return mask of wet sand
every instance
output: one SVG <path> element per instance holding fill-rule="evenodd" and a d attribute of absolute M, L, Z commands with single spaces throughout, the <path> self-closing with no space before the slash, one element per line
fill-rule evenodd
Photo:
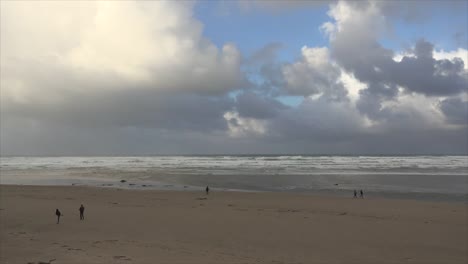
<path fill-rule="evenodd" d="M 153 263 L 351 263 L 368 264 L 387 263 L 438 263 L 443 264 L 468 262 L 468 251 L 467 208 L 466 204 L 372 198 L 360 199 L 281 193 L 213 192 L 207 197 L 203 190 L 192 192 L 106 189 L 102 188 L 80 187 L 7 186 L 1 185 L 0 193 L 0 263 Z M 85 206 L 85 220 L 80 222 L 78 209 L 81 203 Z M 64 215 L 60 224 L 56 224 L 55 208 L 60 209 Z"/>

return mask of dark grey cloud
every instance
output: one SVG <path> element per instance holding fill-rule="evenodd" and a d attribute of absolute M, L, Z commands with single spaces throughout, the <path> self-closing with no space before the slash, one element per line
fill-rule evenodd
<path fill-rule="evenodd" d="M 262 64 L 257 73 L 261 81 L 256 86 L 258 92 L 274 97 L 286 94 L 288 93 L 283 89 L 287 85 L 282 72 L 285 63 L 275 62 L 271 62 L 273 63 L 268 63 Z"/>
<path fill-rule="evenodd" d="M 431 96 L 443 96 L 457 94 L 461 92 L 468 91 L 468 72 L 464 68 L 464 61 L 460 58 L 456 58 L 452 60 L 445 59 L 437 60 L 433 58 L 433 54 L 434 48 L 433 44 L 424 40 L 420 40 L 415 44 L 414 53 L 415 57 L 410 57 L 406 56 L 399 62 L 393 66 L 394 71 L 389 70 L 388 76 L 385 80 L 402 86 L 407 88 L 408 92 L 415 92 Z"/>
<path fill-rule="evenodd" d="M 335 140 L 338 141 L 348 139 L 353 135 L 363 131 L 363 119 L 359 114 L 352 106 L 349 102 L 330 101 L 326 97 L 322 97 L 316 100 L 307 99 L 297 108 L 285 110 L 274 120 L 271 123 L 270 131 L 273 131 L 272 135 L 278 135 L 285 136 L 291 140 L 319 138 L 326 142 Z"/>
<path fill-rule="evenodd" d="M 53 126 L 32 120 L 11 120 L 2 122 L 2 129 L 0 135 L 0 150 L 2 155 L 140 155 L 163 154 L 206 154 L 245 153 L 249 151 L 253 153 L 262 148 L 261 144 L 257 144 L 258 139 L 226 137 L 225 133 L 201 132 L 186 130 L 171 130 L 155 128 L 127 127 L 80 127 L 61 124 Z"/>
<path fill-rule="evenodd" d="M 335 39 L 332 43 L 332 51 L 336 59 L 343 67 L 351 72 L 361 81 L 369 84 L 371 92 L 382 92 L 387 93 L 388 90 L 378 88 L 384 86 L 389 86 L 393 87 L 397 85 L 405 88 L 407 92 L 414 92 L 430 96 L 442 96 L 457 94 L 461 92 L 468 91 L 468 73 L 464 68 L 464 64 L 462 58 L 436 60 L 433 56 L 433 44 L 423 40 L 419 40 L 415 45 L 412 56 L 404 56 L 400 62 L 393 60 L 393 52 L 382 47 L 375 42 L 367 47 L 359 48 L 346 44 L 351 42 L 360 43 L 359 39 L 350 39 L 340 36 Z"/>
<path fill-rule="evenodd" d="M 360 112 L 366 114 L 370 118 L 375 120 L 380 119 L 385 119 L 388 115 L 388 109 L 382 108 L 382 103 L 394 100 L 398 93 L 397 85 L 387 85 L 380 83 L 372 83 L 368 85 L 368 88 L 364 89 L 359 92 L 359 98 L 356 103 L 356 107 Z"/>
<path fill-rule="evenodd" d="M 409 23 L 422 23 L 431 19 L 433 12 L 449 12 L 455 16 L 465 16 L 466 14 L 465 10 L 468 8 L 466 1 L 455 0 L 437 1 L 425 1 L 424 3 L 417 1 L 386 1 L 364 0 L 359 1 L 349 1 L 348 5 L 352 5 L 356 9 L 365 9 L 371 5 L 377 7 L 382 15 L 388 20 L 402 20 Z"/>
<path fill-rule="evenodd" d="M 250 92 L 245 92 L 240 94 L 236 98 L 236 109 L 240 116 L 249 118 L 264 119 L 272 118 L 278 115 L 282 111 L 289 108 L 278 101 L 270 97 L 263 96 Z"/>
<path fill-rule="evenodd" d="M 3 112 L 5 116 L 14 116 L 38 120 L 51 125 L 61 124 L 72 125 L 79 127 L 125 127 L 158 128 L 202 131 L 225 130 L 226 126 L 223 116 L 224 112 L 230 110 L 234 104 L 232 100 L 226 97 L 217 98 L 196 95 L 172 93 L 168 94 L 148 91 L 142 92 L 121 92 L 110 94 L 87 96 L 73 96 L 66 98 L 59 104 L 42 105 L 38 104 L 25 104 L 11 103 Z"/>
<path fill-rule="evenodd" d="M 201 131 L 220 130 L 226 130 L 226 123 L 223 117 L 224 112 L 231 110 L 234 105 L 234 100 L 221 93 L 206 93 L 200 84 L 193 84 L 190 79 L 183 79 L 172 84 L 178 87 L 169 90 L 164 84 L 148 82 L 138 82 L 130 81 L 114 75 L 75 71 L 69 68 L 59 65 L 29 62 L 15 67 L 2 67 L 2 74 L 15 80 L 25 76 L 30 77 L 20 82 L 29 89 L 20 100 L 11 100 L 12 95 L 7 94 L 10 82 L 4 82 L 0 107 L 2 112 L 3 119 L 13 118 L 17 117 L 41 121 L 50 125 L 64 124 L 79 127 L 131 127 L 176 129 Z M 224 90 L 230 85 L 226 82 L 220 90 Z"/>
<path fill-rule="evenodd" d="M 468 101 L 464 101 L 459 98 L 450 98 L 448 99 L 442 100 L 440 103 L 440 108 L 441 110 L 444 114 L 448 122 L 452 123 L 453 124 L 468 125 Z"/>
<path fill-rule="evenodd" d="M 270 122 L 268 128 L 269 133 L 262 139 L 267 143 L 278 153 L 307 153 L 330 154 L 413 154 L 465 154 L 468 146 L 468 126 L 463 126 L 452 128 L 434 126 L 422 113 L 390 107 L 385 110 L 385 118 L 381 118 L 379 122 L 372 124 L 368 123 L 350 102 L 327 101 L 324 97 L 316 100 L 306 100 L 296 109 L 289 109 L 284 111 Z"/>

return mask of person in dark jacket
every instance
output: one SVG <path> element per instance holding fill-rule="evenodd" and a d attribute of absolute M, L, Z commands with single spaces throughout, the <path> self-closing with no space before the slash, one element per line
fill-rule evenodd
<path fill-rule="evenodd" d="M 57 217 L 57 224 L 59 224 L 60 218 L 62 215 L 60 211 L 59 212 L 59 208 L 58 210 L 57 208 L 55 213 Z"/>
<path fill-rule="evenodd" d="M 80 215 L 80 220 L 84 220 L 84 209 L 85 209 L 82 203 L 79 209 Z"/>
<path fill-rule="evenodd" d="M 360 198 L 364 198 L 364 195 L 363 190 L 360 190 Z"/>
<path fill-rule="evenodd" d="M 206 186 L 206 190 L 205 188 L 206 192 L 207 196 L 209 194 L 209 190 L 210 190 L 208 186 Z"/>

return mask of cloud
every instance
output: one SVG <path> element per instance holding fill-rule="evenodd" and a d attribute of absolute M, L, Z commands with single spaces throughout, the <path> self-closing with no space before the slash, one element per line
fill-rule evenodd
<path fill-rule="evenodd" d="M 391 29 L 391 20 L 393 16 L 405 16 L 391 4 L 371 1 L 349 2 L 340 1 L 332 6 L 328 14 L 334 21 L 323 23 L 322 28 L 329 37 L 331 48 L 331 57 L 346 71 L 352 74 L 361 82 L 367 85 L 366 89 L 359 90 L 360 96 L 357 102 L 358 109 L 372 119 L 382 118 L 388 115 L 382 104 L 386 101 L 396 100 L 401 93 L 416 93 L 428 96 L 447 96 L 459 94 L 467 91 L 468 73 L 461 58 L 453 56 L 449 59 L 434 59 L 434 44 L 422 39 L 416 42 L 414 48 L 398 60 L 394 60 L 395 52 L 383 47 L 378 40 Z"/>
<path fill-rule="evenodd" d="M 71 8 L 65 3 L 46 2 L 30 3 L 23 2 L 19 3 L 13 2 L 2 3 L 2 65 L 6 66 L 5 71 L 21 71 L 25 64 L 32 62 L 48 66 L 53 64 L 70 72 L 82 72 L 91 75 L 106 76 L 110 79 L 116 76 L 133 82 L 135 86 L 151 86 L 155 89 L 164 90 L 181 90 L 208 94 L 224 93 L 238 86 L 244 80 L 240 68 L 240 53 L 233 44 L 225 44 L 220 50 L 202 35 L 202 24 L 192 17 L 191 5 L 185 3 L 129 1 L 125 2 L 94 2 L 80 3 L 78 8 Z M 35 12 L 47 8 L 48 12 Z"/>
<path fill-rule="evenodd" d="M 466 84 L 468 80 L 468 74 L 464 67 L 463 59 L 458 58 L 438 60 L 433 58 L 434 45 L 422 39 L 417 42 L 411 56 L 405 56 L 399 61 L 393 60 L 394 52 L 381 46 L 378 42 L 379 37 L 388 26 L 388 20 L 384 15 L 378 3 L 372 2 L 366 5 L 361 3 L 358 8 L 347 2 L 340 2 L 331 8 L 329 15 L 334 19 L 336 23 L 327 23 L 322 26 L 330 37 L 332 57 L 346 70 L 353 73 L 360 81 L 368 83 L 371 91 L 383 91 L 380 87 L 386 84 L 390 86 L 402 86 L 410 92 L 415 92 L 427 95 L 446 95 L 455 94 L 466 90 Z"/>
<path fill-rule="evenodd" d="M 240 68 L 241 54 L 234 44 L 228 43 L 219 48 L 202 35 L 203 25 L 192 16 L 192 4 L 179 2 L 140 2 L 136 1 L 118 2 L 41 2 L 1 2 L 1 115 L 2 153 L 69 153 L 114 152 L 105 143 L 114 145 L 127 136 L 127 141 L 145 131 L 152 131 L 159 137 L 168 131 L 175 131 L 172 140 L 176 141 L 176 134 L 182 137 L 193 137 L 198 133 L 208 133 L 212 135 L 226 131 L 229 127 L 223 115 L 234 107 L 234 102 L 227 93 L 244 85 L 246 80 Z M 92 140 L 94 130 L 96 137 L 109 137 L 98 144 Z M 25 138 L 29 138 L 29 147 L 21 147 Z M 55 138 L 60 141 L 60 145 L 53 144 Z M 161 141 L 145 136 L 146 140 Z"/>
<path fill-rule="evenodd" d="M 455 124 L 464 125 L 468 125 L 468 102 L 467 100 L 463 100 L 459 98 L 451 98 L 443 100 L 440 103 L 440 108 L 442 112 L 443 112 L 448 122 Z"/>
<path fill-rule="evenodd" d="M 366 121 L 349 102 L 330 101 L 325 97 L 321 97 L 317 99 L 306 98 L 298 108 L 285 110 L 274 120 L 270 123 L 273 134 L 287 136 L 291 141 L 318 138 L 325 141 L 340 141 L 349 138 L 363 130 L 366 125 Z"/>
<path fill-rule="evenodd" d="M 329 13 L 334 21 L 323 24 L 322 29 L 330 38 L 330 49 L 323 47 L 302 47 L 301 57 L 295 61 L 281 66 L 281 79 L 285 94 L 304 96 L 308 98 L 296 109 L 288 109 L 283 111 L 272 120 L 268 120 L 268 134 L 274 138 L 280 135 L 287 137 L 290 142 L 298 142 L 322 149 L 321 144 L 316 144 L 318 140 L 333 145 L 337 142 L 356 151 L 373 152 L 370 142 L 382 149 L 398 152 L 393 145 L 385 144 L 386 138 L 393 142 L 405 142 L 415 149 L 424 149 L 433 153 L 437 152 L 436 148 L 422 147 L 438 137 L 445 138 L 444 133 L 460 140 L 467 131 L 466 125 L 455 127 L 445 122 L 461 124 L 464 101 L 442 101 L 439 108 L 439 97 L 456 96 L 467 91 L 466 51 L 462 49 L 450 52 L 434 51 L 434 45 L 423 39 L 418 40 L 413 48 L 396 60 L 396 52 L 382 46 L 379 42 L 382 36 L 391 31 L 391 21 L 396 17 L 401 17 L 407 20 L 416 20 L 423 19 L 416 9 L 403 11 L 396 5 L 371 1 L 347 2 L 341 1 L 331 5 Z M 450 140 L 450 148 L 457 153 L 464 153 L 464 145 L 458 146 Z M 417 135 L 422 133 L 427 135 L 416 140 Z M 411 153 L 409 148 L 400 152 Z M 438 144 L 441 150 L 447 148 Z"/>
<path fill-rule="evenodd" d="M 265 119 L 272 118 L 278 115 L 282 111 L 288 108 L 288 107 L 270 97 L 263 96 L 250 92 L 245 92 L 240 94 L 236 98 L 236 109 L 240 116 L 250 118 L 261 119 Z"/>
<path fill-rule="evenodd" d="M 433 55 L 434 53 L 434 59 L 435 59 L 439 61 L 447 60 L 452 61 L 456 59 L 461 59 L 463 62 L 465 72 L 467 69 L 468 71 L 468 50 L 463 48 L 458 48 L 458 49 L 451 51 L 438 50 L 434 50 Z"/>
<path fill-rule="evenodd" d="M 273 42 L 275 43 L 270 43 L 266 45 L 260 49 L 256 51 L 250 56 L 246 59 L 245 64 L 250 65 L 259 65 L 268 63 L 272 63 L 275 61 L 277 54 L 284 46 L 283 44 L 278 42 Z"/>
<path fill-rule="evenodd" d="M 389 71 L 388 75 L 384 80 L 395 83 L 406 88 L 410 92 L 416 92 L 431 96 L 432 95 L 452 95 L 468 90 L 468 72 L 465 68 L 463 60 L 457 56 L 451 60 L 445 59 L 437 60 L 433 58 L 434 45 L 424 40 L 419 40 L 416 44 L 414 50 L 415 57 L 409 57 L 405 56 L 400 62 L 396 62 L 394 71 Z"/>
<path fill-rule="evenodd" d="M 241 53 L 234 42 L 217 46 L 203 35 L 203 24 L 193 17 L 193 3 L 156 1 L 94 2 L 8 2 L 1 2 L 1 55 L 0 138 L 2 154 L 66 155 L 240 153 L 375 153 L 466 153 L 467 49 L 437 50 L 432 43 L 420 38 L 408 51 L 391 50 L 380 44 L 380 39 L 391 31 L 393 20 L 402 18 L 406 21 L 423 21 L 425 14 L 419 14 L 420 4 L 411 3 L 414 8 L 402 9 L 402 4 L 378 1 L 331 2 L 329 13 L 331 20 L 321 27 L 331 43 L 328 47 L 308 45 L 297 51 L 299 56 L 291 61 L 281 61 L 277 55 L 287 40 L 270 43 L 248 56 Z M 254 8 L 283 8 L 290 3 L 254 2 Z M 283 96 L 302 97 L 302 103 L 293 107 L 282 104 Z"/>
<path fill-rule="evenodd" d="M 229 130 L 228 131 L 228 135 L 233 138 L 242 137 L 246 137 L 259 136 L 264 134 L 267 132 L 266 125 L 266 121 L 259 119 L 247 117 L 243 117 L 239 115 L 239 113 L 234 111 L 230 111 L 225 113 L 224 117 L 228 123 Z"/>
<path fill-rule="evenodd" d="M 226 44 L 220 49 L 202 36 L 202 24 L 192 17 L 191 8 L 183 3 L 163 2 L 130 2 L 92 2 L 82 3 L 36 2 L 32 3 L 18 2 L 2 2 L 2 62 L 1 67 L 2 75 L 1 106 L 3 118 L 19 117 L 39 120 L 51 124 L 73 124 L 81 126 L 120 126 L 159 127 L 169 129 L 192 129 L 199 130 L 222 129 L 226 127 L 223 114 L 233 106 L 233 101 L 226 97 L 228 92 L 241 86 L 245 80 L 240 70 L 241 54 L 233 44 Z M 38 11 L 48 9 L 44 14 Z"/>
<path fill-rule="evenodd" d="M 290 95 L 297 95 L 308 96 L 318 94 L 323 94 L 324 96 L 338 100 L 343 100 L 346 96 L 347 92 L 340 80 L 341 70 L 330 61 L 329 52 L 326 47 L 316 48 L 310 48 L 305 46 L 301 49 L 302 55 L 300 60 L 284 66 L 282 72 L 285 82 L 285 88 Z"/>

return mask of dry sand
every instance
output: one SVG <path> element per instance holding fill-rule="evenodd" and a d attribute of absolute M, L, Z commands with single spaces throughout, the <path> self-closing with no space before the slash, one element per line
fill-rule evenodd
<path fill-rule="evenodd" d="M 29 263 L 50 262 L 54 264 L 67 263 L 256 263 L 365 263 L 373 264 L 388 263 L 467 263 L 468 257 L 467 240 L 467 209 L 466 204 L 377 199 L 378 198 L 360 199 L 277 193 L 212 192 L 208 197 L 202 192 L 144 191 L 72 187 L 1 186 L 0 214 L 1 226 L 0 263 Z M 78 208 L 82 202 L 86 208 L 85 220 L 80 222 Z M 58 207 L 64 215 L 60 224 L 56 224 L 55 211 Z"/>

